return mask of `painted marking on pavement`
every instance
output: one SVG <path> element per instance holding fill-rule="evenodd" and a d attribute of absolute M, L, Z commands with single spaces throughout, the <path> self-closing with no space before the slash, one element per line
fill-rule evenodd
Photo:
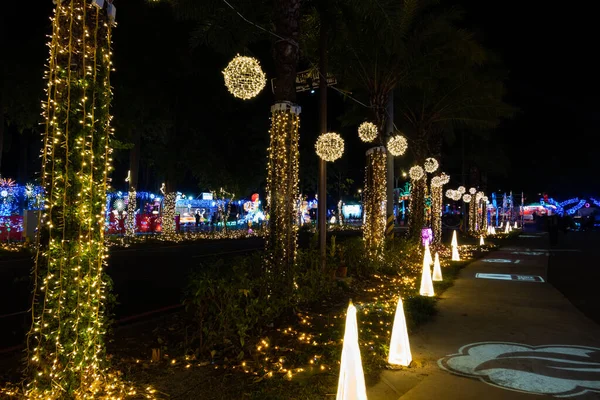
<path fill-rule="evenodd" d="M 518 392 L 542 395 L 549 395 L 559 398 L 573 397 L 589 393 L 600 393 L 600 348 L 569 345 L 555 345 L 535 346 L 506 342 L 480 342 L 461 347 L 456 354 L 448 355 L 438 360 L 438 366 L 442 369 L 454 374 L 477 379 L 492 386 Z"/>
<path fill-rule="evenodd" d="M 515 281 L 530 282 L 535 282 L 544 283 L 544 280 L 541 276 L 525 275 L 501 274 L 476 273 L 475 278 L 485 279 L 500 280 Z"/>
<path fill-rule="evenodd" d="M 483 259 L 481 260 L 482 262 L 491 263 L 518 263 L 521 261 L 519 260 L 504 259 L 496 258 L 491 258 L 487 259 Z"/>

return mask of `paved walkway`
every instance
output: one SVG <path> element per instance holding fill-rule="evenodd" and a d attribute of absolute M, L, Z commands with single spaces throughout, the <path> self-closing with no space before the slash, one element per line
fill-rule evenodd
<path fill-rule="evenodd" d="M 582 400 L 600 399 L 600 327 L 577 310 L 562 294 L 546 281 L 548 260 L 547 238 L 540 234 L 527 233 L 513 245 L 504 247 L 471 264 L 462 271 L 454 286 L 444 293 L 439 304 L 439 316 L 410 336 L 413 362 L 410 368 L 384 371 L 378 384 L 368 389 L 369 400 L 524 399 L 566 397 Z M 487 274 L 494 279 L 486 279 L 476 274 Z"/>

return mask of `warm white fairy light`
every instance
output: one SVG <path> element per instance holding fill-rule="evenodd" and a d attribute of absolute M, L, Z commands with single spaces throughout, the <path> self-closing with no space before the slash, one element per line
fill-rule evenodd
<path fill-rule="evenodd" d="M 399 156 L 403 155 L 406 151 L 408 146 L 406 138 L 400 135 L 395 135 L 388 140 L 387 147 L 387 151 L 394 156 Z"/>
<path fill-rule="evenodd" d="M 464 194 L 462 198 L 465 203 L 469 203 L 470 202 L 472 198 L 470 194 Z"/>
<path fill-rule="evenodd" d="M 456 191 L 452 189 L 448 189 L 445 193 L 446 197 L 451 198 L 449 199 L 454 199 L 455 195 L 455 193 Z"/>
<path fill-rule="evenodd" d="M 450 177 L 450 175 L 445 174 L 447 173 L 442 172 L 440 175 L 440 179 L 441 185 L 445 185 L 449 183 Z"/>
<path fill-rule="evenodd" d="M 243 56 L 238 54 L 227 66 L 222 72 L 224 76 L 226 86 L 230 93 L 236 97 L 245 100 L 250 99 L 258 95 L 262 91 L 266 84 L 266 75 L 262 70 L 259 62 L 255 58 Z"/>
<path fill-rule="evenodd" d="M 344 149 L 344 141 L 340 135 L 336 133 L 326 133 L 319 136 L 315 145 L 317 155 L 322 159 L 329 162 L 332 162 L 338 159 L 343 155 Z"/>
<path fill-rule="evenodd" d="M 441 187 L 443 185 L 440 177 L 436 176 L 431 179 L 431 186 L 434 187 Z"/>
<path fill-rule="evenodd" d="M 358 130 L 358 134 L 360 139 L 364 142 L 372 142 L 377 137 L 378 131 L 377 127 L 374 123 L 370 122 L 364 122 L 359 126 Z"/>
<path fill-rule="evenodd" d="M 431 173 L 435 172 L 439 167 L 439 163 L 438 162 L 435 158 L 430 157 L 426 159 L 424 163 L 424 167 L 426 172 Z"/>
<path fill-rule="evenodd" d="M 421 179 L 426 174 L 421 166 L 412 166 L 409 171 L 409 175 L 411 179 L 416 181 Z"/>
<path fill-rule="evenodd" d="M 406 320 L 401 297 L 399 297 L 396 310 L 389 348 L 388 363 L 394 365 L 409 366 L 412 361 L 412 357 L 407 329 Z"/>
<path fill-rule="evenodd" d="M 466 192 L 466 188 L 463 186 L 459 186 L 457 189 L 457 190 L 461 195 L 465 193 Z"/>
<path fill-rule="evenodd" d="M 476 188 L 470 188 L 469 191 L 470 194 L 472 195 L 476 194 L 477 191 Z"/>
<path fill-rule="evenodd" d="M 456 191 L 454 191 L 454 196 L 453 200 L 458 201 L 462 200 L 461 199 L 462 195 L 460 192 Z"/>

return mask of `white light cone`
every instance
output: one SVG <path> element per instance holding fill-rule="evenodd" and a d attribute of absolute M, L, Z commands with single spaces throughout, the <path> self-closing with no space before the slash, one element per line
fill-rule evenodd
<path fill-rule="evenodd" d="M 439 255 L 437 251 L 435 254 L 434 262 L 434 266 L 432 280 L 435 281 L 441 281 L 443 280 L 439 258 Z"/>
<path fill-rule="evenodd" d="M 389 349 L 388 363 L 394 365 L 409 366 L 412 360 L 412 358 L 405 316 L 401 297 L 399 297 L 396 310 Z"/>
<path fill-rule="evenodd" d="M 502 228 L 504 223 L 505 222 L 501 222 L 499 226 L 499 228 Z"/>
<path fill-rule="evenodd" d="M 458 246 L 457 241 L 456 229 L 455 231 L 454 229 L 451 243 L 452 248 L 453 247 L 454 247 Z"/>
<path fill-rule="evenodd" d="M 452 249 L 452 256 L 451 260 L 454 261 L 460 261 L 459 252 L 458 253 L 458 248 L 457 246 L 453 246 Z"/>
<path fill-rule="evenodd" d="M 424 259 L 430 266 L 433 265 L 433 261 L 430 250 L 428 244 L 425 245 Z"/>
<path fill-rule="evenodd" d="M 518 229 L 518 224 L 516 220 L 514 224 L 514 229 Z"/>
<path fill-rule="evenodd" d="M 338 386 L 336 400 L 367 400 L 366 388 L 360 353 L 358 338 L 358 331 L 356 313 L 356 309 L 351 302 L 347 311 L 346 322 Z"/>
<path fill-rule="evenodd" d="M 432 281 L 430 265 L 424 258 L 423 265 L 421 281 L 420 290 L 420 295 L 429 297 L 433 297 L 435 295 Z"/>
<path fill-rule="evenodd" d="M 479 245 L 482 246 L 484 245 L 484 239 L 482 235 L 480 235 L 480 240 Z"/>
<path fill-rule="evenodd" d="M 495 227 L 492 227 L 492 235 L 496 235 L 496 232 Z"/>
<path fill-rule="evenodd" d="M 504 233 L 508 234 L 510 230 L 510 224 L 507 223 L 505 226 L 505 228 Z"/>

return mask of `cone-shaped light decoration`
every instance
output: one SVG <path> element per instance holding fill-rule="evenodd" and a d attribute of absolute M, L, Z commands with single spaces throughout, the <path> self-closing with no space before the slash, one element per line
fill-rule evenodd
<path fill-rule="evenodd" d="M 420 295 L 425 296 L 432 297 L 435 295 L 431 276 L 431 272 L 430 265 L 424 256 L 420 290 Z"/>
<path fill-rule="evenodd" d="M 428 244 L 426 244 L 425 247 L 424 258 L 427 262 L 429 266 L 433 265 L 433 259 Z"/>
<path fill-rule="evenodd" d="M 442 281 L 443 279 L 441 269 L 438 252 L 435 253 L 434 266 L 432 280 L 435 281 Z"/>
<path fill-rule="evenodd" d="M 405 316 L 401 297 L 399 297 L 393 326 L 391 340 L 389 350 L 388 363 L 394 365 L 409 366 L 412 360 L 412 358 Z"/>
<path fill-rule="evenodd" d="M 504 223 L 505 222 L 501 222 L 499 226 L 499 228 L 502 228 Z"/>
<path fill-rule="evenodd" d="M 510 231 L 510 225 L 508 222 L 505 226 L 505 230 L 504 233 L 508 234 Z"/>
<path fill-rule="evenodd" d="M 460 261 L 459 253 L 458 250 L 458 246 L 452 246 L 452 256 L 451 260 L 454 261 Z"/>
<path fill-rule="evenodd" d="M 496 235 L 496 232 L 495 227 L 492 227 L 492 235 Z"/>
<path fill-rule="evenodd" d="M 458 246 L 457 241 L 456 229 L 455 231 L 454 229 L 453 234 L 451 244 L 452 247 L 456 247 Z"/>
<path fill-rule="evenodd" d="M 484 245 L 484 240 L 483 235 L 480 235 L 480 240 L 479 245 L 482 246 Z"/>
<path fill-rule="evenodd" d="M 335 400 L 367 400 L 366 389 L 358 340 L 358 331 L 356 313 L 356 309 L 350 301 L 347 312 L 344 338 L 337 395 Z"/>
<path fill-rule="evenodd" d="M 516 220 L 514 223 L 514 229 L 518 229 L 518 224 Z"/>

